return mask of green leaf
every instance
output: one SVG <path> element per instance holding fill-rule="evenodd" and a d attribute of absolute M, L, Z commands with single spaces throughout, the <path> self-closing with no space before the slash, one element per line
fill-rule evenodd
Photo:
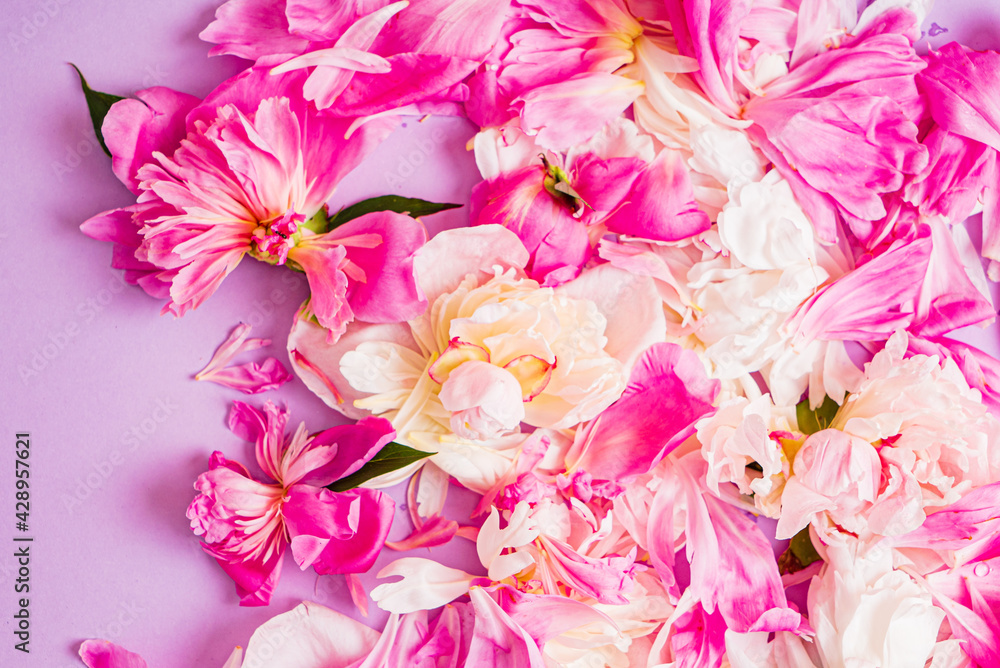
<path fill-rule="evenodd" d="M 386 195 L 361 201 L 343 209 L 331 217 L 328 222 L 328 231 L 349 221 L 369 213 L 383 211 L 392 211 L 409 215 L 414 218 L 433 214 L 442 211 L 461 207 L 461 204 L 445 203 L 436 203 L 414 198 L 407 198 L 395 195 Z"/>
<path fill-rule="evenodd" d="M 384 447 L 358 471 L 330 484 L 326 488 L 336 492 L 341 492 L 358 487 L 363 483 L 378 476 L 395 471 L 434 454 L 414 449 L 395 442 L 390 442 Z"/>
<path fill-rule="evenodd" d="M 101 92 L 91 89 L 79 68 L 74 64 L 70 63 L 79 76 L 82 89 L 86 99 L 94 128 L 98 141 L 106 154 L 110 157 L 111 153 L 106 144 L 101 130 L 104 119 L 112 105 L 125 98 L 118 96 Z"/>
<path fill-rule="evenodd" d="M 783 574 L 794 573 L 802 570 L 814 562 L 822 559 L 812 543 L 809 533 L 809 527 L 806 527 L 792 537 L 786 550 L 779 559 L 779 571 Z"/>
<path fill-rule="evenodd" d="M 810 409 L 808 398 L 796 404 L 796 414 L 799 431 L 807 435 L 812 434 L 827 428 L 833 421 L 840 407 L 834 400 L 826 396 L 823 402 L 815 411 Z"/>
<path fill-rule="evenodd" d="M 821 559 L 811 540 L 808 526 L 799 532 L 790 540 L 788 549 L 792 552 L 803 567 Z"/>

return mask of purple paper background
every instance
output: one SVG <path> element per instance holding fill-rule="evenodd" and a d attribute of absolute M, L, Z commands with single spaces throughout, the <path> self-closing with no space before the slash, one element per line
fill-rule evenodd
<path fill-rule="evenodd" d="M 109 161 L 97 145 L 70 60 L 80 66 L 94 89 L 121 94 L 160 84 L 202 96 L 243 65 L 234 58 L 205 58 L 209 47 L 196 36 L 211 19 L 218 0 L 157 1 L 5 0 L 2 13 L 0 132 L 3 155 L 0 178 L 6 219 L 0 227 L 0 293 L 3 299 L 0 427 L 0 666 L 79 667 L 76 651 L 83 638 L 107 638 L 143 655 L 153 668 L 220 666 L 236 644 L 244 645 L 258 624 L 308 598 L 356 616 L 341 578 L 300 572 L 289 558 L 270 608 L 239 608 L 230 579 L 200 550 L 184 516 L 194 480 L 215 448 L 250 465 L 252 450 L 224 428 L 229 404 L 244 395 L 192 379 L 236 323 L 250 322 L 254 335 L 274 338 L 270 353 L 284 359 L 284 341 L 292 315 L 307 292 L 288 272 L 246 261 L 204 306 L 180 319 L 158 315 L 162 304 L 123 282 L 109 266 L 111 248 L 78 233 L 79 223 L 102 210 L 132 203 L 133 198 L 111 173 Z M 474 128 L 458 119 L 409 120 L 340 186 L 334 205 L 388 193 L 465 203 L 478 172 L 465 145 Z M 31 545 L 31 655 L 13 651 L 15 592 L 13 467 L 15 432 L 31 432 Z M 930 39 L 935 46 L 956 39 L 981 49 L 1000 44 L 1000 4 L 951 0 L 928 20 L 950 30 Z M 304 420 L 314 431 L 337 422 L 337 417 L 296 381 L 267 397 L 290 404 L 293 422 Z M 461 539 L 434 554 L 448 565 L 474 564 L 472 545 Z M 432 231 L 465 222 L 461 209 L 427 220 Z M 996 329 L 964 336 L 997 355 Z M 390 537 L 399 538 L 410 529 L 403 509 Z M 386 617 L 372 605 L 371 622 L 379 628 Z M 399 555 L 387 551 L 372 572 Z"/>

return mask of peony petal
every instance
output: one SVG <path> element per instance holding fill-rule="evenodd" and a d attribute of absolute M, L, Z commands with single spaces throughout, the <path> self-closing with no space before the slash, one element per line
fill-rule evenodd
<path fill-rule="evenodd" d="M 376 631 L 339 613 L 307 600 L 290 611 L 273 618 L 258 628 L 251 637 L 246 650 L 245 666 L 267 666 L 271 668 L 348 668 L 368 655 L 374 646 L 380 634 Z"/>
<path fill-rule="evenodd" d="M 90 668 L 147 668 L 146 662 L 138 655 L 130 652 L 106 640 L 87 640 L 82 643 L 79 650 L 79 654 L 84 663 Z"/>
<path fill-rule="evenodd" d="M 522 269 L 527 265 L 529 258 L 527 250 L 515 234 L 497 225 L 485 225 L 476 227 L 452 229 L 447 235 L 438 235 L 427 242 L 416 254 L 414 265 L 419 285 L 429 303 L 433 303 L 441 294 L 453 291 L 468 274 L 476 274 L 483 279 L 494 274 L 492 266 L 498 265 L 503 269 L 513 268 Z"/>
<path fill-rule="evenodd" d="M 617 481 L 647 472 L 674 447 L 692 433 L 694 422 L 712 410 L 712 404 L 719 389 L 718 381 L 708 379 L 701 362 L 694 353 L 681 349 L 678 345 L 661 343 L 653 346 L 644 353 L 633 369 L 628 386 L 620 399 L 579 432 L 572 451 L 567 457 L 574 469 L 584 470 L 601 479 Z"/>
<path fill-rule="evenodd" d="M 395 507 L 394 501 L 382 492 L 368 489 L 356 489 L 340 493 L 299 484 L 288 490 L 282 512 L 289 535 L 292 554 L 301 569 L 311 566 L 320 574 L 365 572 L 371 567 L 380 552 L 391 525 Z"/>
<path fill-rule="evenodd" d="M 646 239 L 664 241 L 678 241 L 703 233 L 711 227 L 711 222 L 706 214 L 699 209 L 695 201 L 688 170 L 680 153 L 665 148 L 639 175 L 621 206 L 604 222 L 610 232 Z"/>
<path fill-rule="evenodd" d="M 154 87 L 136 92 L 137 99 L 127 98 L 112 105 L 102 124 L 101 133 L 112 155 L 112 168 L 116 176 L 135 194 L 139 194 L 139 182 L 137 176 L 140 165 L 154 161 L 153 154 L 157 152 L 169 155 L 178 147 L 186 132 L 185 116 L 202 101 L 198 98 L 163 87 Z"/>
<path fill-rule="evenodd" d="M 442 606 L 467 593 L 471 582 L 476 577 L 460 570 L 451 568 L 427 559 L 408 557 L 392 562 L 378 573 L 379 578 L 402 576 L 402 581 L 378 585 L 371 593 L 371 597 L 382 609 L 393 613 L 402 614 L 423 610 L 431 610 Z"/>
<path fill-rule="evenodd" d="M 328 463 L 303 476 L 299 482 L 318 487 L 325 487 L 331 483 L 354 473 L 362 467 L 397 435 L 388 420 L 381 418 L 368 416 L 351 425 L 344 425 L 330 428 L 312 436 L 310 447 L 329 446 L 336 446 L 336 457 Z"/>
<path fill-rule="evenodd" d="M 422 223 L 407 215 L 388 211 L 367 214 L 338 227 L 329 234 L 330 238 L 334 240 L 361 234 L 378 234 L 382 242 L 372 248 L 346 245 L 346 259 L 363 272 L 366 280 L 353 282 L 348 293 L 348 300 L 356 317 L 367 322 L 397 322 L 414 318 L 423 312 L 427 304 L 417 287 L 414 271 L 414 255 L 426 243 L 427 233 Z"/>

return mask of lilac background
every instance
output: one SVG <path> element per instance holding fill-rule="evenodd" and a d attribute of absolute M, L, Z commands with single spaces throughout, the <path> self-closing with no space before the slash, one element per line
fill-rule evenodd
<path fill-rule="evenodd" d="M 235 58 L 205 58 L 209 47 L 196 38 L 219 4 L 218 0 L 153 1 L 5 0 L 2 12 L 0 127 L 3 151 L 0 180 L 7 216 L 0 228 L 0 293 L 3 307 L 0 424 L 0 666 L 80 667 L 75 651 L 83 638 L 104 637 L 143 655 L 153 668 L 216 666 L 262 622 L 308 598 L 355 615 L 341 579 L 300 572 L 289 558 L 270 608 L 239 608 L 230 579 L 200 550 L 184 516 L 196 476 L 204 470 L 212 449 L 251 464 L 251 449 L 225 430 L 229 402 L 244 395 L 192 379 L 235 324 L 243 320 L 277 343 L 268 352 L 284 359 L 283 344 L 292 315 L 306 292 L 288 273 L 247 260 L 204 306 L 180 319 L 158 316 L 161 304 L 122 282 L 109 265 L 111 247 L 84 237 L 76 228 L 86 217 L 133 201 L 97 145 L 70 60 L 80 66 L 94 88 L 123 95 L 155 84 L 203 95 L 242 66 Z M 342 184 L 333 204 L 348 204 L 368 196 L 391 193 L 465 203 L 478 174 L 465 145 L 474 128 L 458 119 L 431 119 L 421 124 L 411 119 Z M 13 651 L 14 506 L 13 489 L 14 433 L 31 432 L 31 651 L 29 656 Z M 929 20 L 950 30 L 931 39 L 936 46 L 955 38 L 982 49 L 1000 43 L 1000 4 L 952 0 Z M 336 416 L 296 381 L 269 397 L 289 402 L 294 423 L 302 419 L 314 431 L 337 422 Z M 435 556 L 451 566 L 469 562 L 475 552 L 460 538 Z M 465 214 L 461 209 L 428 220 L 432 230 L 463 223 Z M 971 334 L 982 347 L 997 354 L 996 330 Z M 404 536 L 410 529 L 403 509 L 390 537 Z M 380 627 L 385 617 L 372 605 L 372 623 Z M 398 554 L 383 554 L 374 571 Z"/>

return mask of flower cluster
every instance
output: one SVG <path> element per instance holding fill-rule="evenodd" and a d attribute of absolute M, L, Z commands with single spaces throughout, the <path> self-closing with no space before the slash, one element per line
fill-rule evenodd
<path fill-rule="evenodd" d="M 136 204 L 88 219 L 83 232 L 115 244 L 114 265 L 178 316 L 202 304 L 245 256 L 305 273 L 311 291 L 287 335 L 288 360 L 297 378 L 350 425 L 286 436 L 286 410 L 235 403 L 229 426 L 254 447 L 267 483 L 216 451 L 187 512 L 193 531 L 236 584 L 242 605 L 267 605 L 287 549 L 300 567 L 347 577 L 355 603 L 373 602 L 392 615 L 381 633 L 310 602 L 270 620 L 226 666 L 623 666 L 827 668 L 858 666 L 963 668 L 1000 665 L 1000 360 L 946 335 L 995 319 L 988 280 L 1000 280 L 999 53 L 950 44 L 922 56 L 915 47 L 929 2 L 876 2 L 860 13 L 855 2 L 664 0 L 415 0 L 405 1 L 227 0 L 201 37 L 250 64 L 203 100 L 158 87 L 112 105 L 102 125 L 115 173 L 137 196 Z M 408 115 L 462 115 L 479 128 L 469 143 L 483 180 L 470 191 L 469 225 L 429 235 L 412 209 L 367 203 L 367 213 L 343 222 L 326 210 L 333 188 Z M 290 377 L 280 362 L 223 368 L 234 354 L 264 345 L 239 328 L 200 376 L 249 393 L 271 390 Z M 412 534 L 386 543 L 395 505 L 382 488 L 407 481 Z M 146 665 L 121 648 L 88 640 L 80 653 L 89 666 Z M 370 594 L 353 575 L 369 570 L 383 547 L 432 549 L 388 563 Z M 471 517 L 448 517 L 443 508 L 451 484 L 474 491 L 480 500 Z M 435 558 L 453 539 L 474 541 L 478 560 L 455 569 Z M 266 656 L 258 639 L 277 629 L 291 639 L 282 657 Z M 981 258 L 962 221 L 982 212 Z"/>

